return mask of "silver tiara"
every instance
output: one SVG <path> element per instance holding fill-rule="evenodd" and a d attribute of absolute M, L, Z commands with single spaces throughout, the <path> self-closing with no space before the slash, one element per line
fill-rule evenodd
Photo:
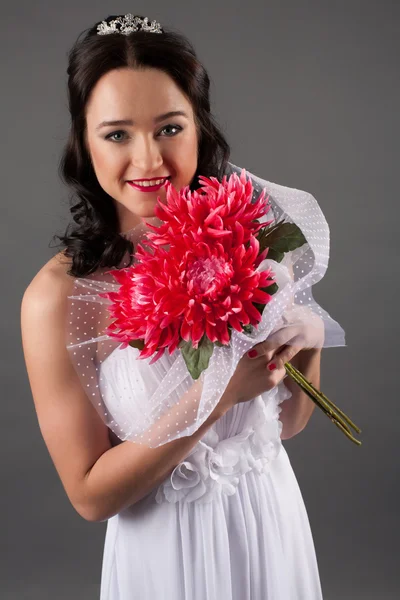
<path fill-rule="evenodd" d="M 121 16 L 109 22 L 103 21 L 97 26 L 97 35 L 105 35 L 113 33 L 120 33 L 126 35 L 140 30 L 155 33 L 163 33 L 160 24 L 154 20 L 149 24 L 148 21 L 148 17 L 142 18 L 129 13 L 124 16 Z M 119 24 L 120 28 L 116 28 Z"/>

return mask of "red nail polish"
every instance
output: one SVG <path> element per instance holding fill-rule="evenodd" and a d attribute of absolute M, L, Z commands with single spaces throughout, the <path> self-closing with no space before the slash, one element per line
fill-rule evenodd
<path fill-rule="evenodd" d="M 268 365 L 268 369 L 271 371 L 275 369 L 276 369 L 276 364 L 274 363 L 272 363 Z"/>
<path fill-rule="evenodd" d="M 251 358 L 253 358 L 257 356 L 257 351 L 255 350 L 251 350 L 248 352 L 248 356 Z"/>

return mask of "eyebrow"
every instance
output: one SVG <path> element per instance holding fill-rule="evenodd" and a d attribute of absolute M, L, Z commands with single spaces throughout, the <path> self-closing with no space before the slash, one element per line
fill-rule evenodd
<path fill-rule="evenodd" d="M 121 120 L 110 120 L 101 122 L 96 128 L 97 131 L 103 127 L 110 126 L 131 125 L 135 125 L 134 121 L 130 119 L 123 119 Z M 160 115 L 154 118 L 154 123 L 157 123 L 169 118 L 177 116 L 182 116 L 188 119 L 188 115 L 182 110 L 177 110 L 175 111 L 170 111 L 166 113 Z"/>

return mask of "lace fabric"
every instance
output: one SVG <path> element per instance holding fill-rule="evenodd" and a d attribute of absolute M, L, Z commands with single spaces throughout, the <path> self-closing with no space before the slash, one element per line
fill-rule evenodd
<path fill-rule="evenodd" d="M 302 320 L 309 325 L 311 343 L 320 347 L 346 346 L 344 330 L 313 298 L 312 288 L 325 274 L 329 259 L 329 227 L 317 202 L 309 193 L 275 184 L 259 178 L 246 170 L 246 175 L 251 178 L 254 187 L 253 198 L 257 200 L 263 188 L 269 193 L 271 210 L 262 220 L 283 219 L 296 223 L 304 233 L 308 244 L 286 254 L 281 264 L 266 258 L 258 268 L 266 268 L 272 263 L 279 289 L 263 312 L 261 322 L 253 334 L 232 330 L 230 347 L 215 347 L 207 368 L 195 382 L 191 377 L 181 354 L 177 349 L 171 356 L 167 353 L 150 366 L 150 359 L 138 359 L 138 350 L 129 346 L 124 349 L 119 348 L 120 344 L 103 333 L 110 322 L 107 306 L 109 301 L 101 297 L 99 293 L 118 290 L 118 285 L 108 271 L 100 270 L 88 277 L 76 279 L 69 301 L 66 328 L 66 343 L 71 359 L 88 397 L 105 423 L 118 438 L 156 447 L 178 438 L 190 435 L 200 427 L 217 405 L 240 359 L 250 348 L 294 322 Z M 137 243 L 146 232 L 145 224 L 122 234 Z M 234 172 L 240 175 L 242 169 L 229 162 L 227 176 Z M 119 384 L 111 383 L 110 372 L 118 368 Z M 187 466 L 187 476 L 196 477 L 193 469 Z M 124 260 L 119 267 L 124 268 L 128 264 Z M 235 473 L 236 466 L 230 465 Z M 322 336 L 319 326 L 322 322 Z"/>

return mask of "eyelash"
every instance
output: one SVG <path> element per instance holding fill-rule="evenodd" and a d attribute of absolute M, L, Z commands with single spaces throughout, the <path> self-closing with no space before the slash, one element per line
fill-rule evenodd
<path fill-rule="evenodd" d="M 113 136 L 120 133 L 125 133 L 125 131 L 123 130 L 120 130 L 112 132 L 105 137 L 106 140 L 109 140 L 115 143 L 120 143 L 124 140 L 113 140 L 112 137 Z M 183 128 L 178 125 L 169 124 L 160 130 L 162 131 L 168 127 L 176 129 L 181 132 Z M 176 134 L 164 136 L 165 137 L 174 137 L 178 134 L 176 132 Z"/>

